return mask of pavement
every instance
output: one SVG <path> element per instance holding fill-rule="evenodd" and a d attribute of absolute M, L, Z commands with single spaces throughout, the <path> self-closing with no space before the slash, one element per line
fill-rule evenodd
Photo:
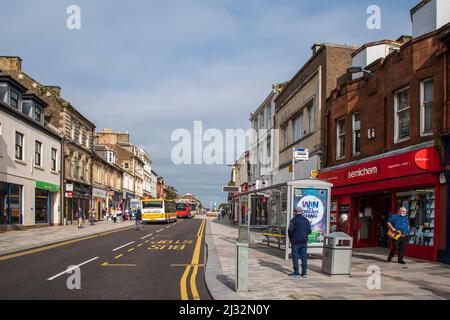
<path fill-rule="evenodd" d="M 37 248 L 0 256 L 0 300 L 31 299 L 45 300 L 49 299 L 76 300 L 80 299 L 99 300 L 107 299 L 122 300 L 138 299 L 161 300 L 207 300 L 211 298 L 205 284 L 204 271 L 204 219 L 182 219 L 175 223 L 143 225 L 140 231 L 130 228 L 131 222 L 123 223 L 124 228 L 106 231 L 89 236 L 89 227 L 80 230 L 80 234 L 85 231 L 84 237 L 76 240 L 66 240 L 55 245 L 42 245 Z M 107 228 L 108 224 L 99 224 L 95 229 Z M 93 226 L 90 231 L 94 233 Z M 62 240 L 62 235 L 57 239 Z M 2 238 L 8 235 L 2 234 Z"/>
<path fill-rule="evenodd" d="M 208 216 L 206 240 L 208 248 L 208 264 L 212 260 L 212 268 L 207 265 L 206 278 L 208 288 L 216 285 L 216 290 L 210 290 L 213 299 L 220 300 L 230 299 L 233 295 L 239 299 L 262 300 L 318 300 L 322 299 L 345 300 L 420 300 L 450 300 L 450 265 L 409 258 L 405 258 L 407 265 L 402 265 L 395 262 L 386 263 L 387 249 L 382 248 L 358 249 L 353 250 L 352 267 L 352 275 L 329 276 L 321 272 L 322 261 L 320 256 L 311 254 L 308 260 L 308 278 L 292 278 L 288 276 L 292 269 L 292 261 L 284 261 L 284 251 L 261 244 L 252 244 L 249 250 L 248 283 L 248 291 L 235 293 L 234 289 L 235 275 L 235 244 L 237 237 L 237 227 L 230 225 L 229 219 L 219 220 Z M 373 275 L 372 270 L 378 271 Z"/>

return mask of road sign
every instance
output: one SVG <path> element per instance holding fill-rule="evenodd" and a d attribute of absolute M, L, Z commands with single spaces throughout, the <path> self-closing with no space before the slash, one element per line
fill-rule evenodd
<path fill-rule="evenodd" d="M 66 191 L 73 192 L 73 184 L 66 184 L 66 189 L 65 187 Z"/>
<path fill-rule="evenodd" d="M 223 192 L 239 192 L 239 187 L 237 186 L 223 186 L 222 189 Z"/>
<path fill-rule="evenodd" d="M 298 161 L 308 161 L 309 159 L 309 151 L 308 149 L 298 148 L 294 148 L 293 151 L 293 159 L 297 160 Z"/>

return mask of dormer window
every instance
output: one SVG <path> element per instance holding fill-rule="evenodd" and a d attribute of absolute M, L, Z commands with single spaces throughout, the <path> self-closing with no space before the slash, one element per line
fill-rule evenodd
<path fill-rule="evenodd" d="M 15 108 L 18 109 L 19 107 L 19 93 L 16 91 L 12 89 L 10 91 L 10 103 L 9 101 L 10 106 Z"/>
<path fill-rule="evenodd" d="M 45 102 L 41 100 L 34 94 L 28 93 L 24 93 L 22 99 L 22 112 L 37 122 L 44 124 L 44 116 L 43 111 L 46 106 Z"/>
<path fill-rule="evenodd" d="M 36 106 L 34 108 L 34 120 L 36 120 L 38 122 L 42 122 L 42 109 L 40 107 Z"/>

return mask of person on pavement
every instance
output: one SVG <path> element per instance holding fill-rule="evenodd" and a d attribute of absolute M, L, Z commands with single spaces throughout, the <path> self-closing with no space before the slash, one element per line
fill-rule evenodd
<path fill-rule="evenodd" d="M 397 240 L 392 238 L 392 243 L 391 250 L 387 259 L 389 263 L 395 255 L 396 251 L 398 252 L 398 263 L 405 264 L 405 261 L 403 260 L 404 252 L 404 248 L 407 237 L 409 233 L 409 219 L 407 215 L 407 210 L 405 207 L 401 207 L 397 214 L 393 214 L 389 219 L 387 223 L 388 228 L 393 232 L 400 231 L 400 236 Z"/>
<path fill-rule="evenodd" d="M 95 223 L 96 216 L 96 212 L 94 208 L 91 208 L 89 212 L 89 220 L 91 225 L 94 225 Z"/>
<path fill-rule="evenodd" d="M 342 214 L 340 216 L 340 220 L 339 229 L 338 231 L 345 233 L 348 235 L 350 235 L 348 216 L 347 214 Z"/>
<path fill-rule="evenodd" d="M 289 274 L 289 276 L 293 276 L 299 278 L 301 277 L 306 278 L 307 274 L 307 249 L 308 237 L 311 233 L 311 227 L 310 222 L 300 213 L 302 212 L 295 210 L 295 216 L 291 220 L 289 226 L 288 233 L 289 239 L 291 243 L 291 251 L 293 263 L 293 273 Z M 298 261 L 300 257 L 302 264 L 302 271 L 300 275 L 299 271 L 299 265 Z"/>
<path fill-rule="evenodd" d="M 84 212 L 82 208 L 80 207 L 79 206 L 77 213 L 76 212 L 76 217 L 78 221 L 78 228 L 83 228 L 83 221 L 85 217 L 84 216 Z"/>
<path fill-rule="evenodd" d="M 135 212 L 135 230 L 140 230 L 140 222 L 142 219 L 142 213 L 140 209 L 141 208 L 137 208 Z"/>
<path fill-rule="evenodd" d="M 104 221 L 108 221 L 108 217 L 107 213 L 108 213 L 106 206 L 105 205 L 102 209 L 102 220 Z"/>

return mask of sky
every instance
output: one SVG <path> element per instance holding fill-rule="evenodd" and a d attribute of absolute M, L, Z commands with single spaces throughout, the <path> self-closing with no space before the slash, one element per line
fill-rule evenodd
<path fill-rule="evenodd" d="M 230 168 L 226 165 L 175 165 L 171 158 L 171 150 L 178 143 L 171 140 L 172 131 L 181 128 L 193 131 L 195 121 L 202 121 L 203 128 L 230 129 L 249 128 L 250 112 L 256 110 L 270 91 L 272 84 L 289 80 L 311 56 L 311 46 L 315 43 L 330 43 L 356 45 L 383 39 L 397 39 L 401 34 L 412 34 L 409 10 L 420 0 L 314 0 L 137 0 L 119 1 L 97 0 L 17 0 L 4 2 L 0 11 L 0 55 L 21 56 L 23 70 L 41 83 L 61 86 L 63 98 L 69 101 L 85 116 L 96 124 L 98 130 L 106 128 L 129 132 L 133 143 L 144 148 L 152 157 L 154 170 L 181 193 L 193 193 L 207 206 L 226 201 L 226 194 L 220 190 L 230 179 Z M 377 4 L 381 10 L 381 29 L 367 29 L 367 7 Z M 78 5 L 81 11 L 81 28 L 72 30 L 65 25 L 70 15 L 66 12 L 69 5 Z"/>

